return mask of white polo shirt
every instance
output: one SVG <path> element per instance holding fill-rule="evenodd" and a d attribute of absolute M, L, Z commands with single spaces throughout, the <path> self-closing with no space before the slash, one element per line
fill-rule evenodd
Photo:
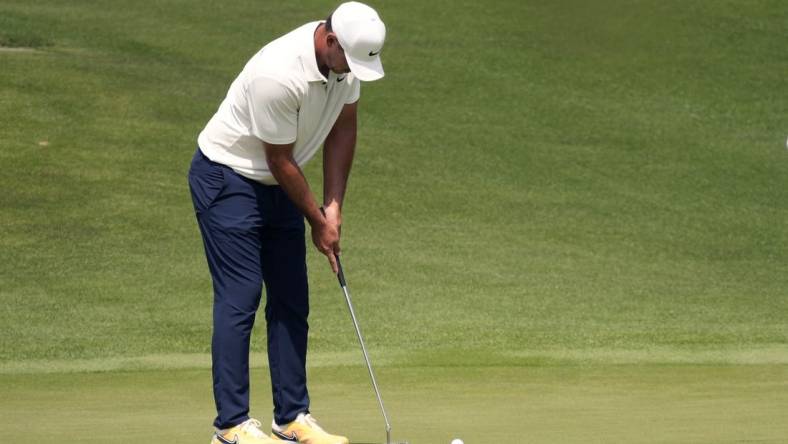
<path fill-rule="evenodd" d="M 286 144 L 295 142 L 293 156 L 299 166 L 303 166 L 319 150 L 345 104 L 356 102 L 360 95 L 360 81 L 351 73 L 338 75 L 330 71 L 328 79 L 319 72 L 315 56 L 314 32 L 321 21 L 306 24 L 266 45 L 250 59 L 240 74 L 232 83 L 225 99 L 199 136 L 198 143 L 202 152 L 211 160 L 228 166 L 241 175 L 268 185 L 277 184 L 268 167 L 262 141 L 272 144 Z"/>

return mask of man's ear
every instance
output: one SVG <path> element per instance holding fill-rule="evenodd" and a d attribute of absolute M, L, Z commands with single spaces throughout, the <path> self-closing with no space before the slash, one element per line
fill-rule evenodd
<path fill-rule="evenodd" d="M 338 40 L 333 32 L 329 32 L 326 36 L 326 42 L 328 47 L 330 48 L 334 46 L 334 45 L 338 45 Z"/>

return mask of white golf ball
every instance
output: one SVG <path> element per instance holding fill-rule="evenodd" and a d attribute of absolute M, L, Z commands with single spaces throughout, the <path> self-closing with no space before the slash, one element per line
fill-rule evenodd
<path fill-rule="evenodd" d="M 460 439 L 453 439 L 451 442 L 451 444 L 464 444 L 462 440 Z"/>

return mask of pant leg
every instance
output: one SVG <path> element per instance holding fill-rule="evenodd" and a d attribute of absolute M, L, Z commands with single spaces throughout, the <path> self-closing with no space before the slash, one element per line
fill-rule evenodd
<path fill-rule="evenodd" d="M 213 312 L 212 361 L 213 386 L 217 415 L 213 425 L 218 428 L 229 428 L 248 419 L 249 405 L 249 349 L 251 333 L 261 296 L 262 282 L 260 255 L 260 230 L 263 220 L 259 210 L 258 197 L 253 186 L 245 182 L 228 168 L 210 161 L 198 151 L 189 174 L 189 181 L 198 222 L 203 239 L 207 260 L 212 277 L 214 293 Z"/>
<path fill-rule="evenodd" d="M 299 413 L 308 412 L 309 404 L 306 375 L 306 362 L 309 306 L 305 240 L 303 215 L 279 188 L 274 201 L 278 218 L 269 222 L 263 230 L 261 255 L 267 296 L 265 311 L 267 323 L 269 368 L 270 368 L 274 409 L 274 419 L 277 424 L 285 424 L 294 420 Z"/>

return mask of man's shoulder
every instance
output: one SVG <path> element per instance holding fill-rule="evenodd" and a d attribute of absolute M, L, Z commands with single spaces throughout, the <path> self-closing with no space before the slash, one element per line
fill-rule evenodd
<path fill-rule="evenodd" d="M 302 72 L 300 60 L 296 55 L 290 54 L 278 47 L 272 47 L 266 46 L 250 60 L 245 69 L 247 72 L 247 78 L 252 79 L 263 76 L 278 79 L 284 82 L 288 80 L 297 81 L 302 77 Z"/>
<path fill-rule="evenodd" d="M 250 79 L 261 77 L 270 77 L 278 80 L 283 84 L 295 86 L 306 82 L 301 56 L 305 52 L 304 43 L 312 34 L 316 22 L 303 25 L 265 45 L 248 63 L 246 69 Z"/>

